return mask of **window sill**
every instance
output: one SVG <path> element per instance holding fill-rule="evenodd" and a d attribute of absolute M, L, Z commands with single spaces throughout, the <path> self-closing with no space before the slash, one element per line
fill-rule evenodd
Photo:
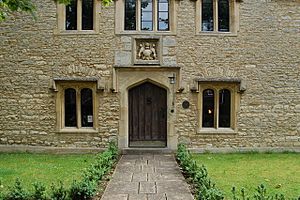
<path fill-rule="evenodd" d="M 237 37 L 237 33 L 231 32 L 208 32 L 202 31 L 195 34 L 201 36 L 205 36 L 220 37 Z"/>
<path fill-rule="evenodd" d="M 77 134 L 94 134 L 98 133 L 98 130 L 94 128 L 79 128 L 81 129 L 73 128 L 65 128 L 60 130 L 56 133 L 69 133 L 74 134 L 72 133 Z"/>
<path fill-rule="evenodd" d="M 97 31 L 93 30 L 80 30 L 82 31 L 74 30 L 54 30 L 54 34 L 57 35 L 97 35 L 98 33 Z"/>
<path fill-rule="evenodd" d="M 119 31 L 121 32 L 116 32 L 116 35 L 170 35 L 175 36 L 176 34 L 175 32 L 171 31 Z"/>
<path fill-rule="evenodd" d="M 208 135 L 216 135 L 220 134 L 229 135 L 233 134 L 231 135 L 237 134 L 237 131 L 231 128 L 216 128 L 218 129 L 214 128 L 200 128 L 202 129 L 198 129 L 197 133 L 205 135 L 207 134 Z"/>

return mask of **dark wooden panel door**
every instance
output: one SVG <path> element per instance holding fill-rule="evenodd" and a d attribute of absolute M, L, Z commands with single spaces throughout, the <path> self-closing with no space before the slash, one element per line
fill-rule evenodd
<path fill-rule="evenodd" d="M 166 147 L 167 125 L 167 92 L 166 90 L 151 83 L 146 82 L 129 90 L 129 145 L 132 146 L 138 142 L 141 142 L 142 146 L 155 146 L 155 142 L 162 144 Z"/>

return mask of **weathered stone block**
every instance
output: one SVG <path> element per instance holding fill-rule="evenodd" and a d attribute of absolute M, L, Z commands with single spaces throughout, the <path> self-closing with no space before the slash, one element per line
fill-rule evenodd
<path fill-rule="evenodd" d="M 115 65 L 118 66 L 130 66 L 131 64 L 132 55 L 131 52 L 125 51 L 116 51 L 115 56 Z"/>
<path fill-rule="evenodd" d="M 177 61 L 175 56 L 163 56 L 162 60 L 162 64 L 161 65 L 165 67 L 176 67 L 177 65 Z"/>
<path fill-rule="evenodd" d="M 163 40 L 162 44 L 163 42 L 163 47 L 172 47 L 176 46 L 176 38 L 174 37 L 165 37 L 164 36 Z"/>

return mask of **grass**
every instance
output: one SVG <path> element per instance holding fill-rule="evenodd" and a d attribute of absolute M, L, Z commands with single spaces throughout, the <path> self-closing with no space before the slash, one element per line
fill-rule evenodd
<path fill-rule="evenodd" d="M 72 181 L 75 179 L 79 179 L 81 174 L 82 170 L 94 161 L 95 155 L 63 155 L 41 154 L 16 153 L 10 154 L 4 154 L 0 153 L 0 180 L 3 186 L 3 189 L 6 190 L 14 184 L 16 178 L 19 177 L 23 184 L 25 188 L 32 189 L 32 183 L 38 181 L 44 183 L 49 190 L 49 186 L 53 183 L 57 184 L 60 179 L 66 186 L 70 186 Z"/>
<path fill-rule="evenodd" d="M 253 194 L 258 185 L 262 183 L 265 184 L 269 193 L 282 193 L 288 198 L 296 198 L 300 197 L 300 154 L 292 153 L 264 153 L 266 154 L 258 153 L 247 153 L 243 154 L 194 154 L 193 157 L 199 164 L 203 164 L 207 167 L 209 175 L 216 184 L 216 186 L 224 192 L 227 199 L 231 197 L 231 190 L 234 185 L 239 190 L 243 187 L 245 188 L 248 194 Z"/>

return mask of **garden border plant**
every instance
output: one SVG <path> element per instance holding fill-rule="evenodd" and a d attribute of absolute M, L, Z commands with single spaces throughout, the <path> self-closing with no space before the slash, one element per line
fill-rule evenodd
<path fill-rule="evenodd" d="M 215 184 L 211 179 L 208 174 L 206 167 L 203 165 L 198 165 L 195 160 L 194 161 L 190 152 L 184 144 L 179 144 L 176 155 L 177 160 L 185 176 L 192 185 L 195 190 L 194 195 L 197 200 L 221 200 L 225 198 L 221 190 L 217 188 Z M 262 184 L 257 187 L 257 189 L 253 195 L 247 195 L 243 187 L 238 193 L 235 187 L 232 188 L 232 200 L 286 200 L 285 196 L 282 194 L 278 194 L 272 195 L 268 194 L 265 186 Z M 300 197 L 297 197 L 293 200 L 300 200 Z"/>
<path fill-rule="evenodd" d="M 50 194 L 46 194 L 46 186 L 39 182 L 33 183 L 33 191 L 28 191 L 23 188 L 21 181 L 17 178 L 15 182 L 14 186 L 10 187 L 7 193 L 2 193 L 0 187 L 0 200 L 90 200 L 96 195 L 98 185 L 102 182 L 105 176 L 110 172 L 117 161 L 118 157 L 118 148 L 114 143 L 110 143 L 108 148 L 105 152 L 99 153 L 96 157 L 96 161 L 83 171 L 82 178 L 79 180 L 74 180 L 71 185 L 70 188 L 66 188 L 60 180 L 58 183 L 58 185 L 52 184 L 50 188 Z"/>

